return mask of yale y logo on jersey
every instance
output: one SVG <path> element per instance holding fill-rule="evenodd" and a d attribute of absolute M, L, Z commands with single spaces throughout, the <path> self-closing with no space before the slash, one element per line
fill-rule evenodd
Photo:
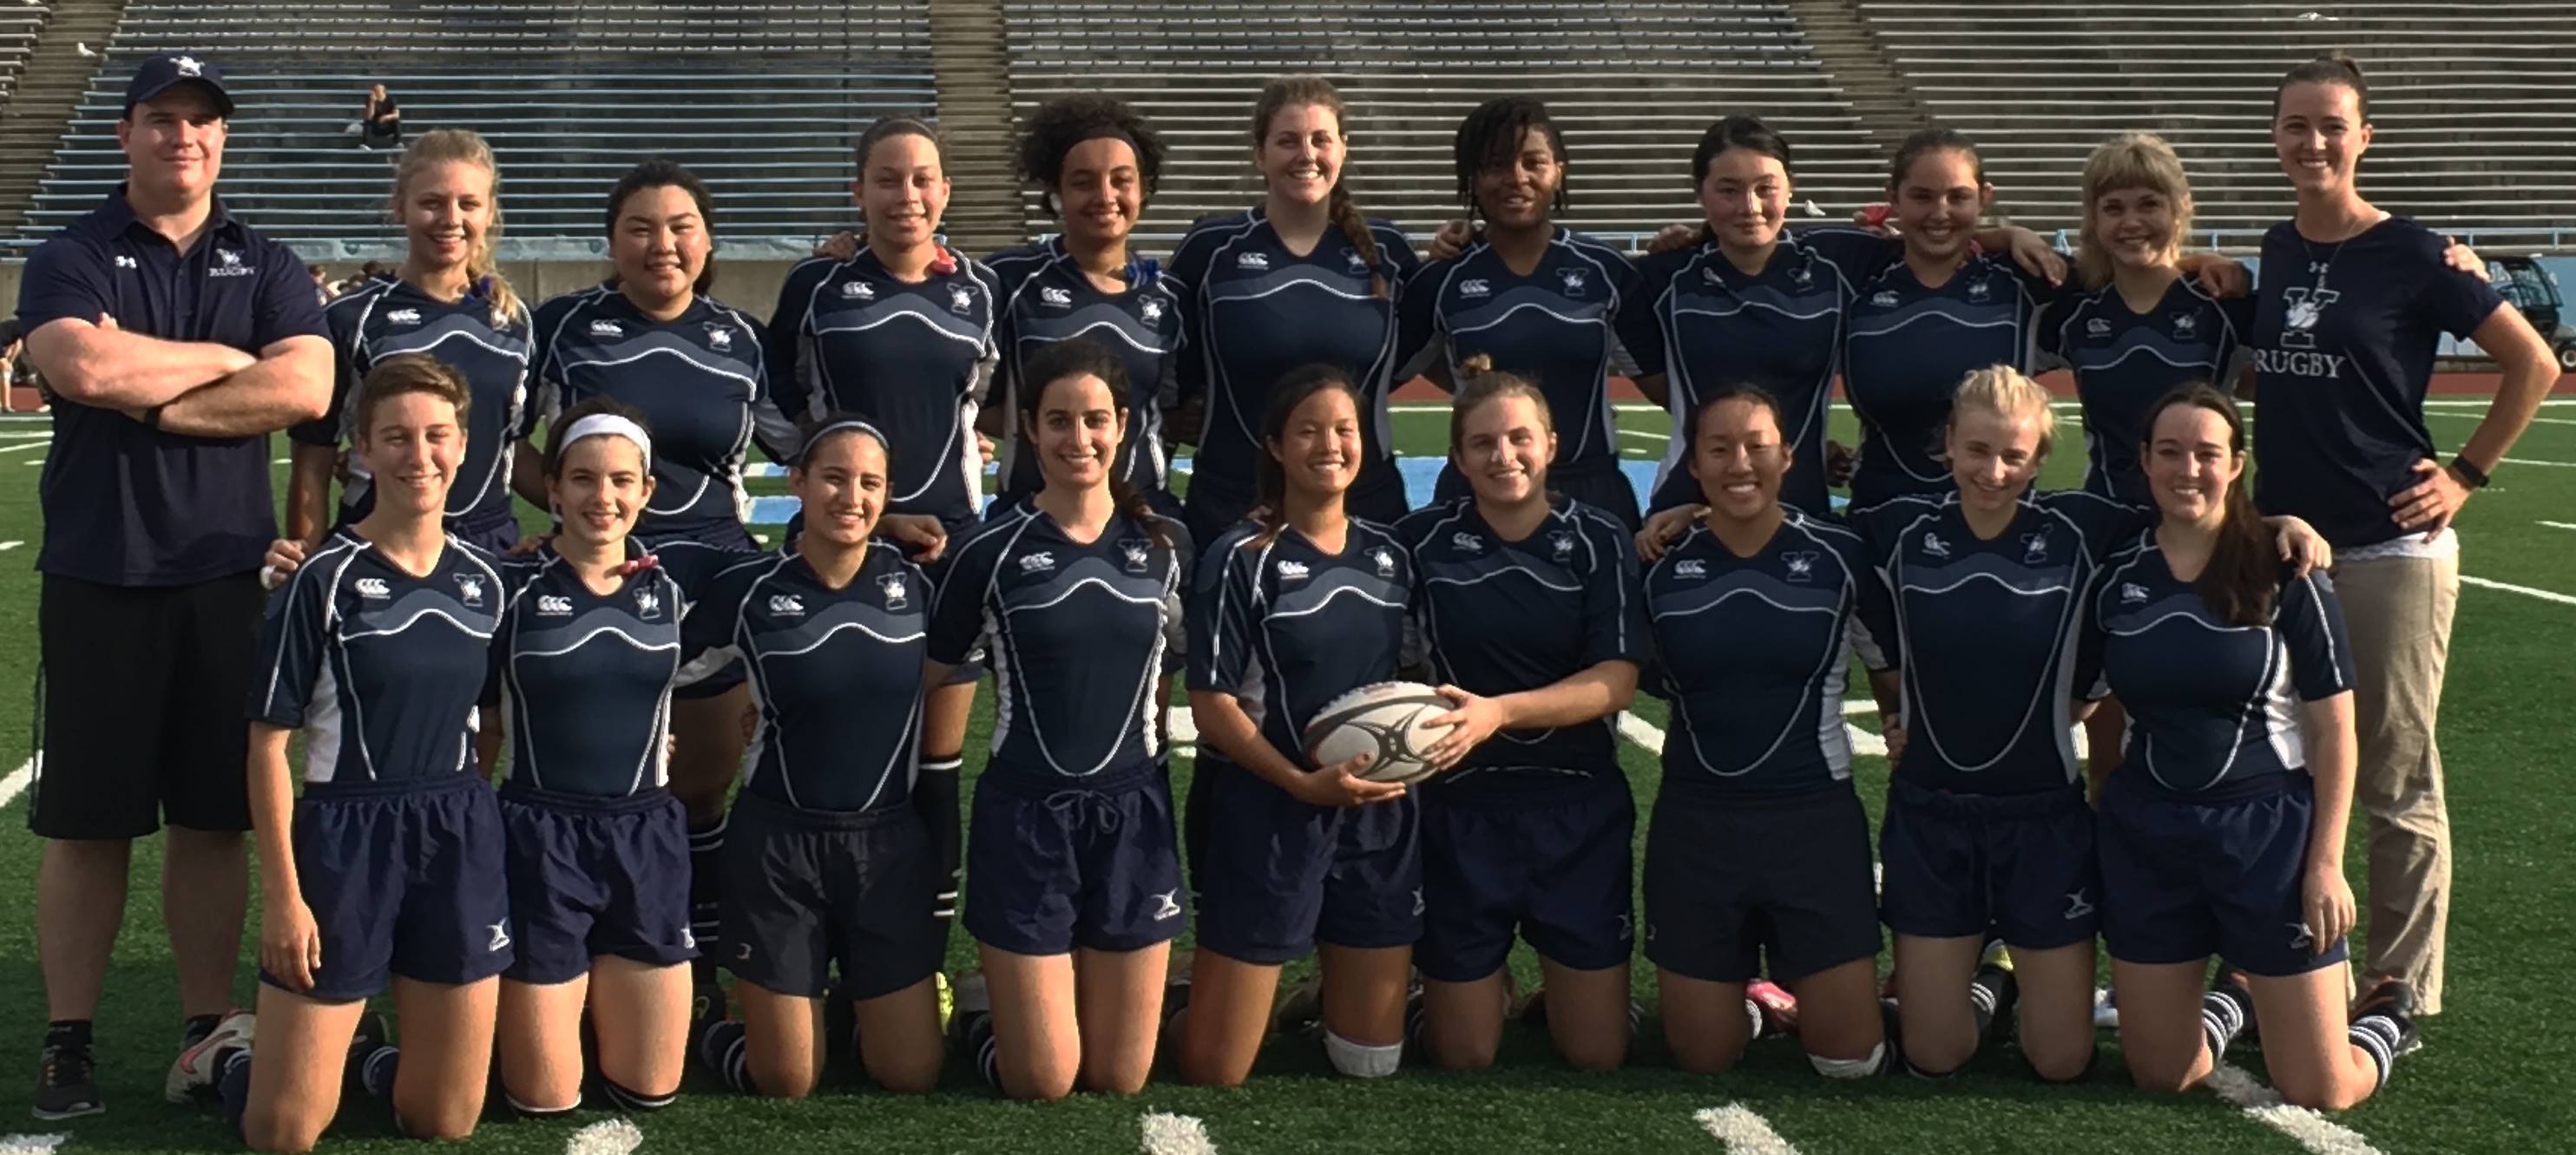
<path fill-rule="evenodd" d="M 1373 550 L 1370 556 L 1375 565 L 1378 576 L 1384 578 L 1393 576 L 1396 566 L 1395 558 L 1391 550 L 1384 547 L 1380 547 Z"/>
<path fill-rule="evenodd" d="M 1145 541 L 1138 539 L 1122 539 L 1118 544 L 1127 572 L 1141 574 L 1148 572 L 1151 553 L 1150 545 Z"/>
<path fill-rule="evenodd" d="M 880 578 L 878 583 L 884 602 L 884 607 L 889 610 L 903 609 L 907 603 L 907 591 L 905 577 L 900 574 L 889 574 Z"/>
<path fill-rule="evenodd" d="M 484 593 L 483 579 L 479 575 L 458 574 L 455 578 L 463 605 L 470 608 L 482 608 Z"/>
<path fill-rule="evenodd" d="M 1815 561 L 1818 555 L 1812 551 L 1784 552 L 1781 557 L 1785 565 L 1788 579 L 1795 582 L 1804 582 L 1812 580 Z"/>

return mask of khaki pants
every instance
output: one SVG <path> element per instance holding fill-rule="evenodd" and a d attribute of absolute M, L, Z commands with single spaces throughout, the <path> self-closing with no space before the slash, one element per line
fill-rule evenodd
<path fill-rule="evenodd" d="M 2346 622 L 2357 676 L 2354 711 L 2358 733 L 2358 763 L 2355 800 L 2366 829 L 2368 940 L 2363 959 L 2367 974 L 2397 977 L 2413 986 L 2418 1014 L 2435 1014 L 2441 1009 L 2445 932 L 2452 876 L 2451 847 L 2436 727 L 2460 576 L 2455 555 L 2441 558 L 2389 557 L 2340 562 L 2331 572 Z"/>

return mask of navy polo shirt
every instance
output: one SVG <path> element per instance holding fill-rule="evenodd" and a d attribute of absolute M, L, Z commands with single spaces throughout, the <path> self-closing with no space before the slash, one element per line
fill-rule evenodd
<path fill-rule="evenodd" d="M 255 571 L 276 534 L 267 435 L 211 440 L 154 430 L 119 412 L 57 398 L 51 403 L 54 433 L 39 485 L 46 530 L 36 567 L 46 574 L 117 586 L 176 586 Z M 254 354 L 284 338 L 328 336 L 307 267 L 295 253 L 230 216 L 218 199 L 201 240 L 185 254 L 136 218 L 119 187 L 99 208 L 73 222 L 33 252 L 25 266 L 17 314 L 29 331 L 57 319 L 113 317 L 122 331 L 177 341 L 218 343 Z"/>

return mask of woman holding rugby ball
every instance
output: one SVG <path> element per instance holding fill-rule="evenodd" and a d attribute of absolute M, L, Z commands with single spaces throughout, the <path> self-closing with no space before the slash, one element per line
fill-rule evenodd
<path fill-rule="evenodd" d="M 1622 1064 L 1629 1040 L 1633 802 L 1617 757 L 1611 719 L 1632 700 L 1648 645 L 1627 528 L 1614 514 L 1549 491 L 1557 442 L 1548 401 L 1531 382 L 1499 371 L 1481 354 L 1464 357 L 1452 420 L 1451 466 L 1473 493 L 1412 513 L 1395 527 L 1417 570 L 1416 611 L 1428 662 L 1458 707 L 1426 724 L 1450 728 L 1428 752 L 1430 764 L 1448 772 L 1422 790 L 1424 929 L 1416 960 L 1425 980 L 1419 1036 L 1433 1064 L 1480 1069 L 1495 1061 L 1509 997 L 1505 961 L 1517 932 L 1541 954 L 1548 1030 L 1568 1062 L 1583 1069 L 1610 1070 Z"/>
<path fill-rule="evenodd" d="M 1356 1077 L 1382 1077 L 1398 1069 L 1413 942 L 1420 936 L 1423 902 L 1415 802 L 1404 786 L 1361 779 L 1366 757 L 1322 767 L 1309 766 L 1300 727 L 1341 692 L 1394 678 L 1413 588 L 1413 562 L 1388 528 L 1350 516 L 1344 504 L 1364 464 L 1362 390 L 1337 366 L 1313 366 L 1292 372 L 1272 391 L 1262 427 L 1255 514 L 1210 545 L 1195 584 L 1190 623 L 1190 702 L 1201 744 L 1230 760 L 1211 782 L 1211 835 L 1189 1006 L 1177 1021 L 1181 1075 L 1194 1083 L 1238 1085 L 1246 1078 L 1267 1032 L 1281 965 L 1313 951 L 1320 955 L 1325 1049 L 1337 1071 Z"/>

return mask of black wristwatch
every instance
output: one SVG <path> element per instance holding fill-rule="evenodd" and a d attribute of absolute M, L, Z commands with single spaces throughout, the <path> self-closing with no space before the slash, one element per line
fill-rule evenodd
<path fill-rule="evenodd" d="M 2469 462 L 2464 455 L 2454 457 L 2450 465 L 2470 489 L 2483 489 L 2491 483 L 2489 475 Z"/>

